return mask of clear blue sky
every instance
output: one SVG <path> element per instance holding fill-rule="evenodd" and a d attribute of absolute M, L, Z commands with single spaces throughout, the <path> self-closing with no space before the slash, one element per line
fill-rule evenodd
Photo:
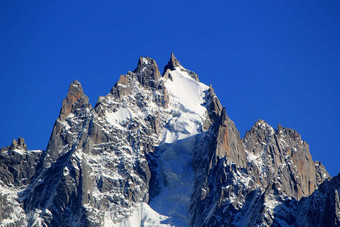
<path fill-rule="evenodd" d="M 263 119 L 276 128 L 278 123 L 297 130 L 309 144 L 313 159 L 322 161 L 330 173 L 334 175 L 340 172 L 340 93 L 340 0 L 320 1 L 150 1 L 26 1 L 1 0 L 0 5 L 0 127 L 0 147 L 9 145 L 13 139 L 20 136 L 25 138 L 29 149 L 45 149 L 55 120 L 58 116 L 62 101 L 65 97 L 70 82 L 75 79 L 79 80 L 94 106 L 99 95 L 106 95 L 121 75 L 135 68 L 139 56 L 148 56 L 154 58 L 162 70 L 173 51 L 184 67 L 197 72 L 202 82 L 213 85 L 215 91 L 243 136 L 246 130 L 251 128 L 256 120 Z"/>

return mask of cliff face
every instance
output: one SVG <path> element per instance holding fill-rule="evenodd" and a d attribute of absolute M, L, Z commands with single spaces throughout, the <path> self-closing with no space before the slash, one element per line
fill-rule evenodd
<path fill-rule="evenodd" d="M 275 208 L 288 199 L 298 200 L 312 194 L 329 175 L 321 163 L 313 161 L 309 152 L 308 144 L 301 140 L 301 136 L 295 131 L 279 125 L 277 131 L 260 119 L 251 130 L 247 132 L 245 138 L 241 140 L 233 122 L 227 117 L 225 111 L 222 110 L 219 119 L 212 128 L 212 133 L 207 135 L 197 147 L 194 165 L 197 172 L 195 189 L 191 206 L 191 211 L 193 215 L 192 226 L 217 226 L 222 224 L 242 226 L 247 225 L 274 225 Z M 205 157 L 206 150 L 210 150 L 211 154 Z"/>
<path fill-rule="evenodd" d="M 284 193 L 294 198 L 299 199 L 304 196 L 310 195 L 324 179 L 328 178 L 329 176 L 324 167 L 319 163 L 314 162 L 310 154 L 308 145 L 295 130 L 283 127 L 279 124 L 277 131 L 263 121 L 259 120 L 251 130 L 247 132 L 243 142 L 250 161 L 253 166 L 252 170 L 257 173 L 258 177 L 257 181 L 265 187 L 275 182 L 275 186 Z"/>
<path fill-rule="evenodd" d="M 281 225 L 304 226 L 340 226 L 339 186 L 340 188 L 340 174 L 331 179 L 326 181 L 320 185 L 318 189 L 316 190 L 310 195 L 299 200 L 292 199 L 284 201 L 283 203 L 278 206 L 274 208 L 274 224 Z"/>
<path fill-rule="evenodd" d="M 10 146 L 1 149 L 0 160 L 0 199 L 1 203 L 0 220 L 3 225 L 28 226 L 216 226 L 290 225 L 316 226 L 321 223 L 330 226 L 339 225 L 339 190 L 338 177 L 331 179 L 321 163 L 313 161 L 307 144 L 296 131 L 280 126 L 275 130 L 263 120 L 258 121 L 243 139 L 212 89 L 200 82 L 197 74 L 184 68 L 172 54 L 162 76 L 154 59 L 141 57 L 135 70 L 122 76 L 107 95 L 99 98 L 93 109 L 79 82 L 72 82 L 55 124 L 46 151 L 29 151 L 22 138 Z M 331 214 L 327 216 L 321 214 L 313 215 L 317 212 L 315 203 Z"/>

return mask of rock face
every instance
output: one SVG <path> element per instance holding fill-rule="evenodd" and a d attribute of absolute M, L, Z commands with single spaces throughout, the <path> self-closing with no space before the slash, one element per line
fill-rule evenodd
<path fill-rule="evenodd" d="M 22 202 L 18 201 L 18 195 L 24 188 L 32 182 L 32 180 L 36 173 L 37 163 L 38 165 L 42 152 L 41 150 L 28 151 L 27 146 L 23 138 L 19 137 L 17 141 L 14 139 L 11 145 L 0 149 L 0 220 L 3 225 L 24 226 L 25 224 L 25 214 Z"/>
<path fill-rule="evenodd" d="M 247 132 L 245 137 L 243 140 L 244 145 L 253 166 L 250 170 L 257 173 L 258 178 L 257 181 L 266 187 L 274 182 L 282 192 L 299 200 L 301 197 L 310 195 L 324 179 L 328 178 L 329 176 L 324 167 L 319 163 L 314 162 L 310 154 L 308 145 L 295 130 L 283 127 L 279 124 L 277 130 L 275 130 L 264 121 L 260 119 L 251 130 Z"/>
<path fill-rule="evenodd" d="M 321 163 L 313 161 L 307 144 L 296 131 L 279 126 L 276 130 L 262 120 L 257 121 L 241 140 L 238 130 L 219 101 L 212 88 L 200 83 L 197 74 L 184 68 L 172 53 L 162 76 L 154 59 L 141 56 L 135 70 L 122 76 L 107 95 L 99 98 L 93 109 L 78 80 L 72 83 L 55 124 L 46 151 L 29 151 L 22 137 L 0 151 L 0 221 L 2 225 L 15 226 L 252 226 L 257 225 L 334 226 L 339 225 L 340 210 L 339 193 L 339 176 L 331 178 Z"/>
<path fill-rule="evenodd" d="M 23 138 L 19 137 L 18 141 L 14 140 L 11 145 L 7 147 L 1 148 L 0 153 L 0 178 L 2 183 L 7 186 L 19 187 L 30 183 L 31 179 L 35 173 L 35 167 L 38 161 L 42 151 L 28 151 L 25 143 Z"/>
<path fill-rule="evenodd" d="M 234 226 L 255 226 L 260 225 L 269 226 L 279 224 L 276 215 L 278 206 L 288 200 L 297 201 L 303 197 L 309 197 L 329 175 L 321 163 L 312 160 L 307 143 L 301 140 L 301 136 L 294 130 L 279 126 L 276 131 L 263 120 L 257 121 L 251 130 L 247 132 L 245 137 L 241 140 L 233 122 L 227 118 L 223 110 L 212 137 L 208 135 L 198 147 L 195 163 L 198 172 L 191 206 L 192 220 L 192 226 Z M 211 156 L 204 156 L 205 150 L 213 151 Z M 205 141 L 210 141 L 207 148 L 204 147 Z M 293 213 L 296 219 L 301 218 Z M 334 196 L 331 201 L 337 201 Z M 288 221 L 285 225 L 291 225 Z M 201 169 L 205 170 L 202 175 Z"/>
<path fill-rule="evenodd" d="M 284 201 L 283 203 L 278 206 L 274 208 L 274 224 L 278 225 L 303 226 L 340 226 L 340 208 L 339 203 L 340 199 L 339 195 L 340 179 L 340 174 L 339 174 L 330 180 L 327 180 L 319 186 L 319 189 L 314 191 L 309 197 L 305 197 L 298 201 L 294 199 Z"/>

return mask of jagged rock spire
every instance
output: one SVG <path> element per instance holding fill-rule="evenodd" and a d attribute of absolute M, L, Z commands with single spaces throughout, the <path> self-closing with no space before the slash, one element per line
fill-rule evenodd
<path fill-rule="evenodd" d="M 329 177 L 327 171 L 318 163 L 314 162 L 310 153 L 308 144 L 302 140 L 301 135 L 295 130 L 278 125 L 277 131 L 263 120 L 258 120 L 252 128 L 252 129 L 247 132 L 243 140 L 246 150 L 256 157 L 256 161 L 254 164 L 259 171 L 258 175 L 262 185 L 266 185 L 268 186 L 277 179 L 280 179 L 279 183 L 282 192 L 286 193 L 299 200 L 301 197 L 310 195 L 318 186 L 324 180 Z M 287 166 L 287 168 L 280 168 L 283 166 Z M 270 170 L 269 173 L 265 171 Z M 256 172 L 256 170 L 251 171 Z"/>
<path fill-rule="evenodd" d="M 164 68 L 163 72 L 163 76 L 168 75 L 167 72 L 170 71 L 176 70 L 176 67 L 178 70 L 178 68 L 182 71 L 187 72 L 191 78 L 199 82 L 199 80 L 198 75 L 194 72 L 186 69 L 182 66 L 178 60 L 174 55 L 172 52 L 171 55 L 170 59 L 168 63 Z"/>
<path fill-rule="evenodd" d="M 164 72 L 168 71 L 167 70 L 167 69 L 174 70 L 175 70 L 175 68 L 180 66 L 180 62 L 178 60 L 174 55 L 172 52 L 171 55 L 170 59 L 168 63 L 164 68 Z"/>
<path fill-rule="evenodd" d="M 25 142 L 24 143 L 24 138 L 20 137 L 19 136 L 18 140 L 13 139 L 12 143 L 9 148 L 9 150 L 20 149 L 28 151 L 27 150 L 27 146 Z"/>
<path fill-rule="evenodd" d="M 149 86 L 155 88 L 156 86 L 156 79 L 157 81 L 159 77 L 160 79 L 160 74 L 158 66 L 155 60 L 151 58 L 147 57 L 140 57 L 138 63 L 137 67 L 134 71 L 135 74 L 139 82 L 140 83 L 144 86 Z"/>
<path fill-rule="evenodd" d="M 78 137 L 82 132 L 83 129 L 86 125 L 91 115 L 91 111 L 92 107 L 89 103 L 88 97 L 84 94 L 83 89 L 80 82 L 75 80 L 69 85 L 69 90 L 66 97 L 63 101 L 59 116 L 54 125 L 46 150 L 45 154 L 44 159 L 40 168 L 44 168 L 51 165 L 53 163 L 59 158 L 64 155 L 71 150 L 75 142 L 78 142 Z"/>
<path fill-rule="evenodd" d="M 160 75 L 158 68 L 158 66 L 155 60 L 149 57 L 140 57 L 138 61 L 137 67 L 133 72 L 137 74 L 142 72 L 146 69 L 145 68 L 151 69 L 155 75 L 153 76 L 157 77 L 161 76 Z"/>
<path fill-rule="evenodd" d="M 157 66 L 156 61 L 153 59 L 149 57 L 144 57 L 140 56 L 138 61 L 137 68 L 133 71 L 136 72 L 140 70 L 144 67 L 146 67 L 150 65 Z"/>
<path fill-rule="evenodd" d="M 78 108 L 89 105 L 89 101 L 88 97 L 84 94 L 83 89 L 79 81 L 74 80 L 70 85 L 69 88 L 66 99 L 63 100 L 63 104 L 60 112 L 59 119 L 64 120 L 69 114 L 73 112 Z"/>

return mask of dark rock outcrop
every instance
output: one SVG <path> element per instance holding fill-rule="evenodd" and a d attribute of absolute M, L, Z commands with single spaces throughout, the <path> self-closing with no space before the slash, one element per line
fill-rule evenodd
<path fill-rule="evenodd" d="M 312 160 L 307 143 L 301 140 L 301 136 L 296 131 L 280 126 L 275 130 L 264 121 L 260 119 L 251 130 L 247 132 L 245 138 L 241 141 L 238 132 L 233 123 L 227 116 L 225 110 L 221 110 L 218 122 L 211 126 L 211 133 L 206 134 L 197 146 L 194 158 L 194 168 L 196 172 L 195 187 L 191 204 L 192 226 L 219 226 L 223 224 L 240 226 L 249 225 L 272 225 L 276 223 L 274 219 L 274 207 L 290 198 L 298 200 L 304 196 L 309 196 L 318 188 L 319 184 L 329 178 L 329 174 L 321 164 Z"/>
<path fill-rule="evenodd" d="M 42 152 L 40 151 L 28 151 L 27 146 L 23 138 L 19 137 L 17 141 L 14 139 L 11 145 L 0 149 L 0 181 L 5 185 L 9 187 L 20 187 L 28 184 L 31 182 L 31 178 L 35 175 L 36 167 Z"/>
<path fill-rule="evenodd" d="M 72 145 L 79 139 L 80 134 L 85 126 L 85 124 L 88 124 L 91 118 L 91 106 L 88 98 L 84 93 L 81 85 L 78 81 L 74 81 L 69 85 L 69 90 L 66 97 L 63 101 L 61 109 L 59 116 L 54 125 L 50 139 L 48 143 L 47 148 L 45 153 L 46 157 L 44 161 L 44 166 L 47 166 L 54 162 L 59 158 L 72 149 Z"/>
<path fill-rule="evenodd" d="M 275 130 L 264 121 L 260 119 L 251 130 L 247 132 L 243 142 L 245 145 L 245 149 L 249 152 L 249 157 L 253 157 L 251 162 L 253 166 L 250 170 L 257 173 L 258 178 L 257 181 L 265 187 L 274 182 L 279 185 L 282 192 L 297 199 L 311 194 L 317 188 L 320 183 L 329 177 L 328 173 L 324 169 L 320 164 L 313 161 L 309 151 L 309 147 L 307 143 L 301 139 L 301 136 L 294 130 L 279 125 L 277 130 Z"/>
<path fill-rule="evenodd" d="M 199 78 L 197 74 L 192 71 L 185 69 L 180 63 L 174 55 L 172 52 L 171 55 L 170 59 L 168 63 L 164 68 L 163 72 L 163 76 L 170 79 L 171 81 L 171 75 L 170 75 L 167 73 L 178 68 L 179 69 L 184 72 L 188 73 L 191 78 L 197 81 L 199 81 Z"/>
<path fill-rule="evenodd" d="M 169 69 L 171 71 L 177 69 L 175 68 L 180 66 L 180 63 L 174 55 L 175 54 L 171 53 L 171 56 L 169 61 L 167 65 L 164 67 L 163 74 Z"/>
<path fill-rule="evenodd" d="M 25 142 L 23 138 L 19 137 L 17 141 L 14 139 L 11 145 L 0 149 L 0 219 L 0 223 L 7 219 L 11 220 L 14 214 L 19 216 L 12 222 L 13 226 L 25 226 L 25 221 L 24 212 L 22 208 L 22 203 L 18 202 L 17 197 L 19 192 L 21 188 L 24 188 L 31 183 L 36 173 L 38 163 L 41 157 L 42 151 L 40 150 L 29 151 Z"/>
<path fill-rule="evenodd" d="M 330 179 L 325 181 L 309 196 L 305 197 L 298 201 L 294 199 L 288 200 L 277 206 L 274 210 L 274 217 L 273 224 L 275 225 L 306 226 L 330 226 L 328 227 L 336 226 L 340 226 L 340 199 L 339 195 L 340 187 L 340 174 Z"/>

